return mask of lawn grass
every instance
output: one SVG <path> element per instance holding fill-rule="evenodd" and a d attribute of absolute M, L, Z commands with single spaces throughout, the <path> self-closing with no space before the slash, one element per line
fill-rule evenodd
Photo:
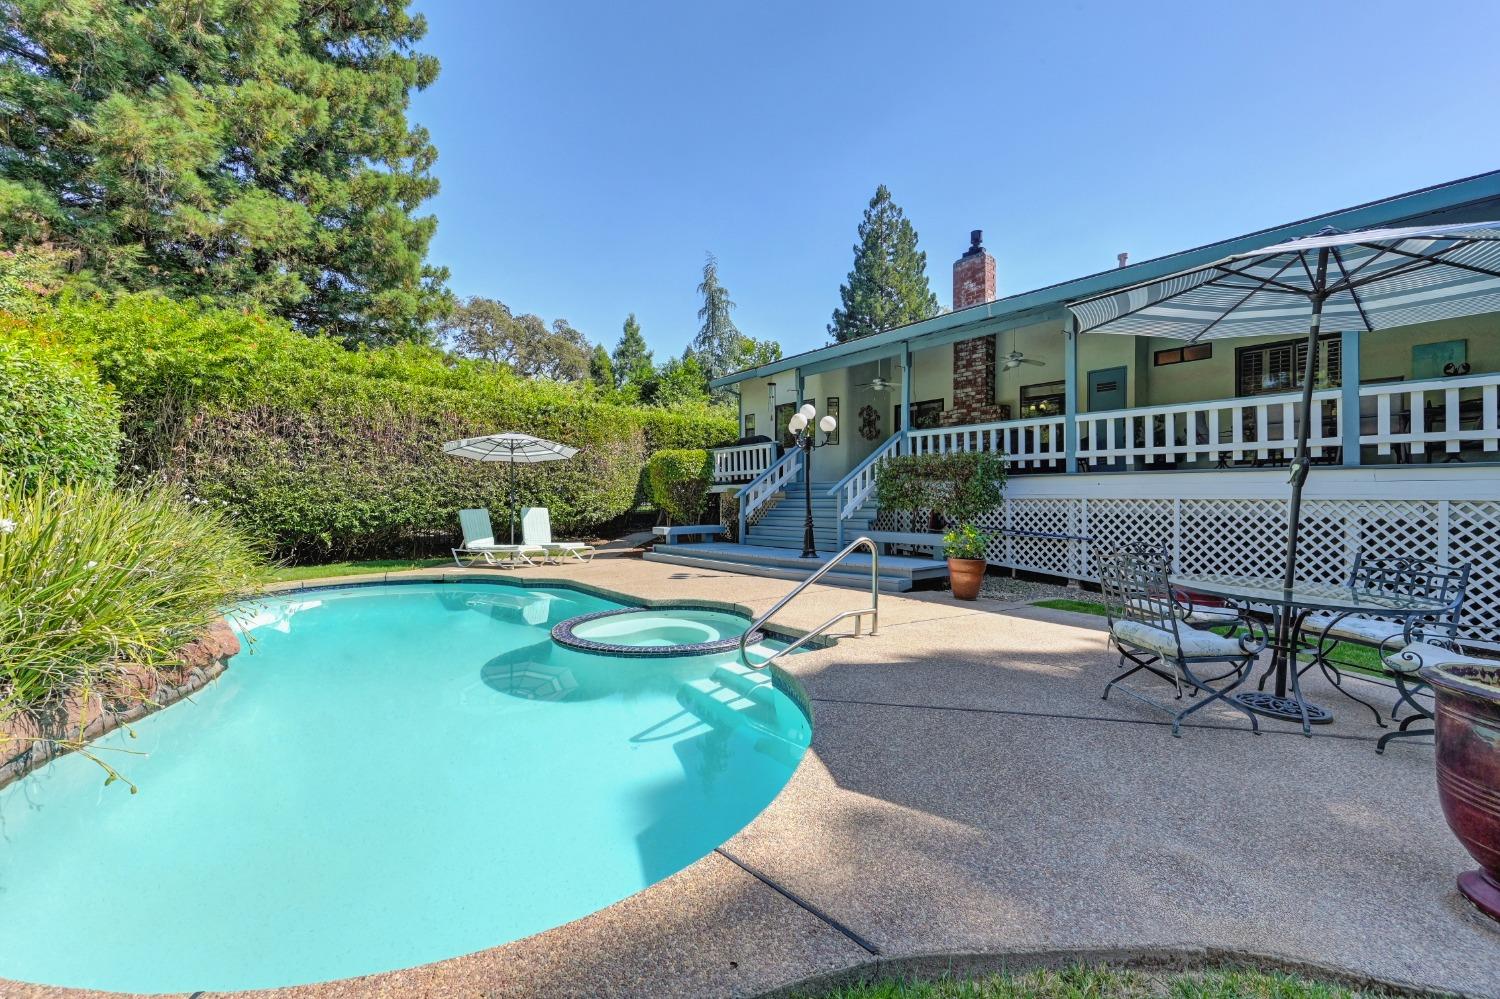
<path fill-rule="evenodd" d="M 1099 616 L 1107 616 L 1105 605 L 1095 602 L 1063 598 L 1034 601 L 1033 606 Z"/>
<path fill-rule="evenodd" d="M 823 993 L 804 993 L 804 999 L 1373 999 L 1386 996 L 1385 992 L 1359 990 L 1285 974 L 1234 970 L 1215 970 L 1173 973 L 1154 973 L 1098 967 L 1082 967 L 1058 971 L 1046 970 L 971 978 L 948 978 L 931 981 L 883 980 Z"/>
<path fill-rule="evenodd" d="M 289 566 L 274 567 L 266 572 L 265 582 L 275 583 L 319 578 L 391 572 L 450 565 L 452 559 L 433 558 L 429 559 L 392 559 L 338 562 L 319 565 Z"/>
<path fill-rule="evenodd" d="M 1378 650 L 1365 646 L 1340 642 L 1331 647 L 1330 658 L 1338 667 L 1376 675 L 1384 675 Z M 1099 616 L 1107 616 L 1107 611 L 1103 603 L 1062 598 L 1034 601 L 1033 606 Z"/>

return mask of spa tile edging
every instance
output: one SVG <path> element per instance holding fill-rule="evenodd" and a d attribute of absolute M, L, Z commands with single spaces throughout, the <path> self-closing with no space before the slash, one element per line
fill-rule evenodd
<path fill-rule="evenodd" d="M 551 629 L 551 638 L 563 646 L 587 652 L 639 658 L 686 656 L 738 650 L 742 639 L 737 637 L 697 643 L 689 643 L 667 646 L 633 646 L 601 642 L 578 636 L 575 631 L 576 627 L 597 620 L 637 613 L 652 608 L 623 608 L 625 609 L 600 611 L 577 616 L 561 622 Z M 747 644 L 762 642 L 766 636 L 765 632 L 757 630 L 748 633 Z M 665 609 L 697 609 L 684 604 L 669 604 Z"/>

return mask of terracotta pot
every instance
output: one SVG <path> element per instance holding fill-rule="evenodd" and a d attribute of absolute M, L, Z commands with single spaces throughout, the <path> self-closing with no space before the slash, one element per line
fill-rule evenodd
<path fill-rule="evenodd" d="M 1436 771 L 1440 802 L 1451 830 L 1482 869 L 1462 873 L 1457 879 L 1459 889 L 1481 912 L 1500 921 L 1500 666 L 1453 664 L 1424 667 L 1419 675 L 1434 688 L 1436 699 L 1435 742 Z"/>
<path fill-rule="evenodd" d="M 986 559 L 962 559 L 948 558 L 947 563 L 949 570 L 952 593 L 956 599 L 967 600 L 974 600 L 978 597 L 987 565 Z"/>

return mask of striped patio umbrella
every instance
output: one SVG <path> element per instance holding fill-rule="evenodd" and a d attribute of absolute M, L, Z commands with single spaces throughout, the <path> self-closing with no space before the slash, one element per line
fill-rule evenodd
<path fill-rule="evenodd" d="M 520 433 L 502 433 L 445 442 L 442 447 L 444 454 L 485 462 L 504 462 L 510 465 L 509 481 L 511 506 L 510 513 L 510 543 L 515 544 L 515 524 L 517 512 L 517 500 L 515 482 L 515 465 L 570 459 L 577 454 L 577 449 L 555 442 Z"/>
<path fill-rule="evenodd" d="M 1293 462 L 1284 584 L 1290 589 L 1294 581 L 1303 486 L 1308 473 L 1308 442 L 1320 328 L 1326 322 L 1339 330 L 1373 331 L 1500 310 L 1500 221 L 1345 232 L 1330 228 L 1259 250 L 1231 255 L 1213 263 L 1068 305 L 1082 333 L 1096 332 L 1177 338 L 1188 342 L 1235 337 L 1284 334 L 1290 327 L 1308 323 L 1297 446 Z"/>

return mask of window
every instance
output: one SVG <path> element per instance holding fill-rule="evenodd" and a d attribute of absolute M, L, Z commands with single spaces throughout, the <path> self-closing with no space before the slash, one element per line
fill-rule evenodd
<path fill-rule="evenodd" d="M 912 429 L 928 429 L 940 427 L 942 423 L 942 416 L 944 409 L 942 398 L 911 403 Z M 898 404 L 894 409 L 893 424 L 894 431 L 898 432 L 902 429 L 901 422 L 901 409 Z"/>
<path fill-rule="evenodd" d="M 826 407 L 825 414 L 833 417 L 837 420 L 840 415 L 840 401 L 839 397 L 828 397 L 826 401 Z M 831 434 L 826 435 L 826 442 L 835 445 L 839 443 L 841 430 L 837 426 Z"/>
<path fill-rule="evenodd" d="M 744 414 L 743 432 L 743 436 L 748 437 L 752 437 L 756 435 L 756 414 L 752 412 Z"/>
<path fill-rule="evenodd" d="M 1198 343 L 1176 348 L 1159 350 L 1154 353 L 1154 366 L 1161 366 L 1208 359 L 1212 358 L 1212 343 Z"/>
<path fill-rule="evenodd" d="M 1024 386 L 1020 389 L 1020 418 L 1024 419 L 1028 418 L 1055 415 L 1062 413 L 1065 406 L 1065 382 L 1061 380 Z"/>
<path fill-rule="evenodd" d="M 1238 348 L 1236 352 L 1236 395 L 1243 396 L 1293 391 L 1301 387 L 1301 378 L 1306 362 L 1306 341 L 1300 338 L 1269 344 Z M 1319 340 L 1318 364 L 1315 376 L 1315 388 L 1338 387 L 1341 383 L 1341 340 L 1337 334 L 1323 335 Z"/>

